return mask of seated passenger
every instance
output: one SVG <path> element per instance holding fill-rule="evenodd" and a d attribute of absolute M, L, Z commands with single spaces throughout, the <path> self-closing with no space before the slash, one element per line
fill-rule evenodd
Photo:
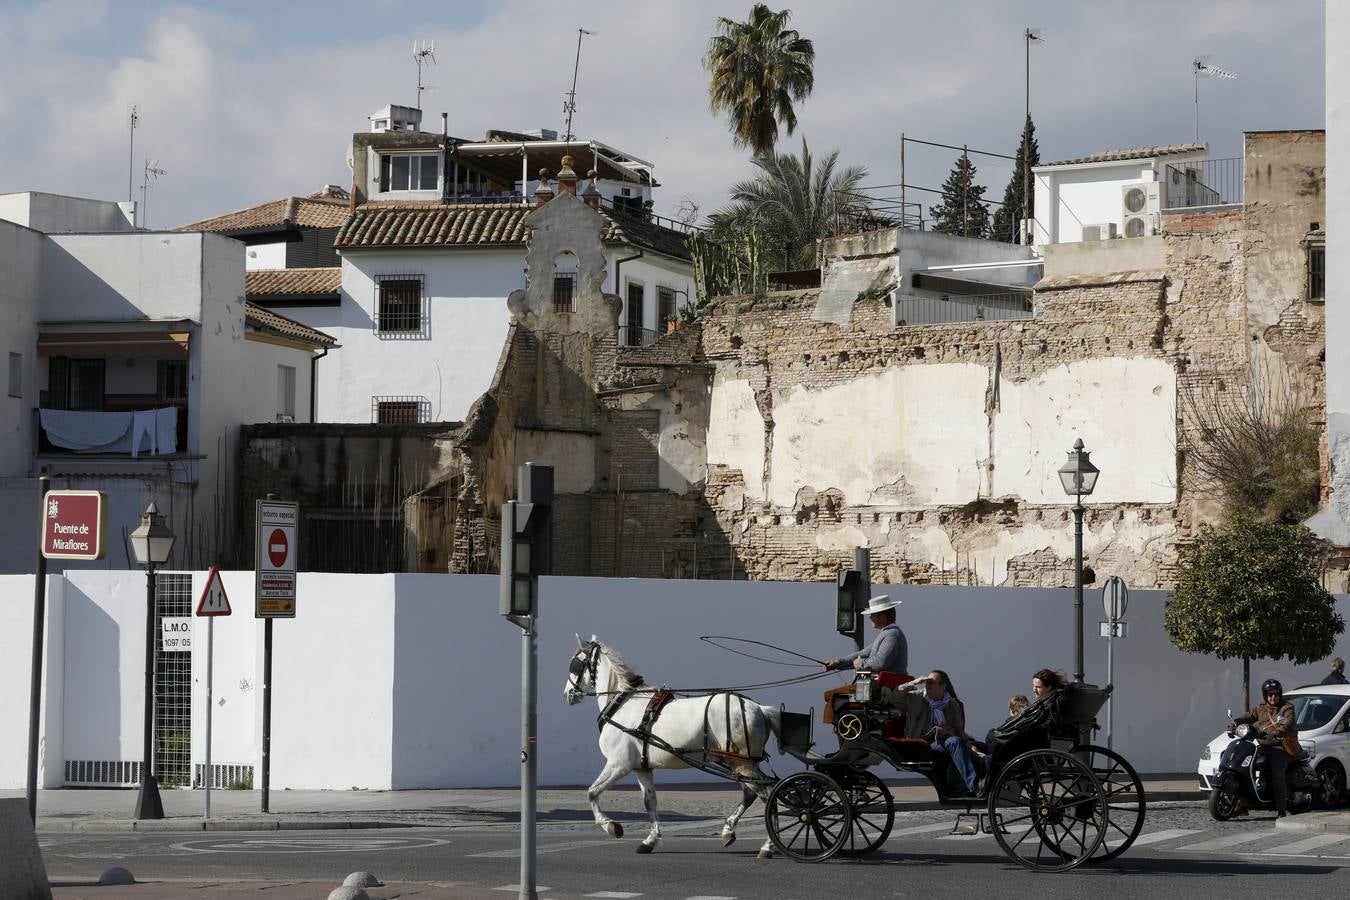
<path fill-rule="evenodd" d="M 1005 726 L 1019 715 L 1026 710 L 1029 705 L 1029 701 L 1026 695 L 1019 693 L 1012 696 L 1008 703 L 1008 717 L 999 727 Z M 988 742 L 971 741 L 971 750 L 981 759 L 988 754 Z M 990 732 L 992 735 L 993 728 Z"/>
<path fill-rule="evenodd" d="M 964 717 L 960 702 L 947 674 L 941 670 L 934 670 L 925 677 L 901 686 L 889 694 L 893 705 L 905 710 L 907 719 L 905 733 L 920 735 L 930 739 L 930 748 L 934 754 L 947 755 L 964 783 L 966 793 L 974 794 L 977 788 L 977 771 L 970 753 L 970 737 L 964 733 Z M 904 702 L 907 695 L 919 695 L 922 702 L 917 705 Z"/>
<path fill-rule="evenodd" d="M 903 632 L 896 624 L 896 608 L 902 601 L 889 599 L 886 594 L 873 597 L 863 613 L 869 616 L 872 626 L 878 630 L 877 635 L 870 644 L 852 655 L 825 662 L 824 667 L 826 671 L 851 668 L 855 670 L 884 671 L 905 674 L 908 666 L 907 641 Z M 824 722 L 829 725 L 833 720 L 833 698 L 842 695 L 852 695 L 854 691 L 853 685 L 849 684 L 828 690 L 824 693 L 825 703 L 823 712 Z"/>
<path fill-rule="evenodd" d="M 986 754 L 987 782 L 992 783 L 997 774 L 1000 765 L 1028 750 L 1035 749 L 1049 741 L 1041 735 L 1033 734 L 1005 735 L 1002 730 L 1026 710 L 1025 706 L 1017 713 L 1013 713 L 1013 701 L 1009 701 L 1010 716 L 1005 722 L 989 731 L 986 737 Z M 1063 673 L 1044 667 L 1033 675 L 1032 688 L 1036 704 L 1068 684 L 1068 678 Z M 1018 694 L 1013 700 L 1020 696 L 1024 704 L 1028 698 Z"/>

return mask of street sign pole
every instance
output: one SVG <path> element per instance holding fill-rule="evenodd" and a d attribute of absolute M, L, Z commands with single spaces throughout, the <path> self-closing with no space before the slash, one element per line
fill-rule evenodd
<path fill-rule="evenodd" d="M 521 857 L 519 897 L 523 900 L 537 900 L 536 873 L 536 799 L 537 773 L 536 735 L 537 721 L 537 613 L 529 617 L 527 626 L 522 629 L 522 757 Z"/>
<path fill-rule="evenodd" d="M 1124 637 L 1124 626 L 1122 621 L 1128 605 L 1128 589 L 1122 578 L 1113 574 L 1106 581 L 1103 587 L 1103 610 L 1107 620 L 1107 683 L 1112 689 L 1107 701 L 1106 713 L 1107 749 L 1112 749 L 1113 738 L 1114 688 L 1114 660 L 1113 653 L 1115 637 L 1119 634 Z"/>
<path fill-rule="evenodd" d="M 270 758 L 273 628 L 273 619 L 296 617 L 299 504 L 276 500 L 274 493 L 265 499 L 256 501 L 255 582 L 255 616 L 264 619 L 264 648 L 262 693 L 263 715 L 260 792 L 262 813 L 270 813 Z"/>
<path fill-rule="evenodd" d="M 43 551 L 45 532 L 40 539 L 37 560 L 34 595 L 30 693 L 30 709 L 27 768 L 27 800 L 30 817 L 36 825 L 38 752 L 39 744 L 41 696 L 41 680 L 44 643 L 43 636 L 45 613 L 46 557 Z M 50 482 L 48 477 L 42 476 L 39 480 L 39 503 L 45 508 L 47 488 Z"/>
<path fill-rule="evenodd" d="M 207 628 L 206 696 L 204 788 L 205 804 L 204 818 L 209 820 L 211 816 L 211 792 L 212 770 L 211 764 L 213 689 L 213 639 L 214 617 L 209 617 Z"/>
<path fill-rule="evenodd" d="M 263 702 L 263 723 L 261 757 L 261 812 L 270 813 L 270 748 L 271 726 L 271 685 L 272 679 L 273 619 L 267 618 L 264 624 L 264 652 L 262 698 Z"/>

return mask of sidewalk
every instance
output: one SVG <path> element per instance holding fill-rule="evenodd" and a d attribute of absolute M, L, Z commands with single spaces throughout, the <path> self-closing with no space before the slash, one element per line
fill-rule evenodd
<path fill-rule="evenodd" d="M 1279 830 L 1328 833 L 1329 834 L 1350 834 L 1350 812 L 1311 812 L 1276 820 L 1275 828 Z"/>
<path fill-rule="evenodd" d="M 132 817 L 137 790 L 45 790 L 38 792 L 38 833 L 66 832 L 189 831 L 243 831 L 417 827 L 514 827 L 518 822 L 520 791 L 516 788 L 370 791 L 271 791 L 269 814 L 261 813 L 259 791 L 211 791 L 212 819 L 204 820 L 204 791 L 161 790 L 165 819 L 138 821 Z M 722 785 L 662 784 L 658 778 L 657 787 L 660 815 L 667 820 L 725 817 L 739 802 L 740 790 Z M 585 824 L 592 822 L 585 787 L 540 789 L 537 799 L 537 819 L 541 826 Z M 1204 799 L 1193 775 L 1144 776 L 1146 799 L 1150 802 Z M 926 782 L 888 781 L 897 810 L 938 809 L 932 788 Z M 605 794 L 605 809 L 620 819 L 646 819 L 637 785 L 624 783 Z M 22 791 L 0 791 L 0 797 L 23 797 Z"/>

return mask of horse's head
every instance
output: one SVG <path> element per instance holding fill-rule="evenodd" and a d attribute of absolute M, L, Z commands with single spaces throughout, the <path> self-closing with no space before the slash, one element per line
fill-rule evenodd
<path fill-rule="evenodd" d="M 590 641 L 583 641 L 578 637 L 578 649 L 569 663 L 567 680 L 564 694 L 568 705 L 574 705 L 581 701 L 586 695 L 595 693 L 597 673 L 602 650 L 600 642 L 593 636 Z"/>

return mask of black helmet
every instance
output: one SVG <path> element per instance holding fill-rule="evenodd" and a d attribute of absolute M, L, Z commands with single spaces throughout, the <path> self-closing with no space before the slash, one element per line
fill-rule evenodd
<path fill-rule="evenodd" d="M 1281 683 L 1278 679 L 1271 678 L 1263 682 L 1261 690 L 1263 697 L 1271 693 L 1275 693 L 1282 696 L 1283 692 Z"/>

